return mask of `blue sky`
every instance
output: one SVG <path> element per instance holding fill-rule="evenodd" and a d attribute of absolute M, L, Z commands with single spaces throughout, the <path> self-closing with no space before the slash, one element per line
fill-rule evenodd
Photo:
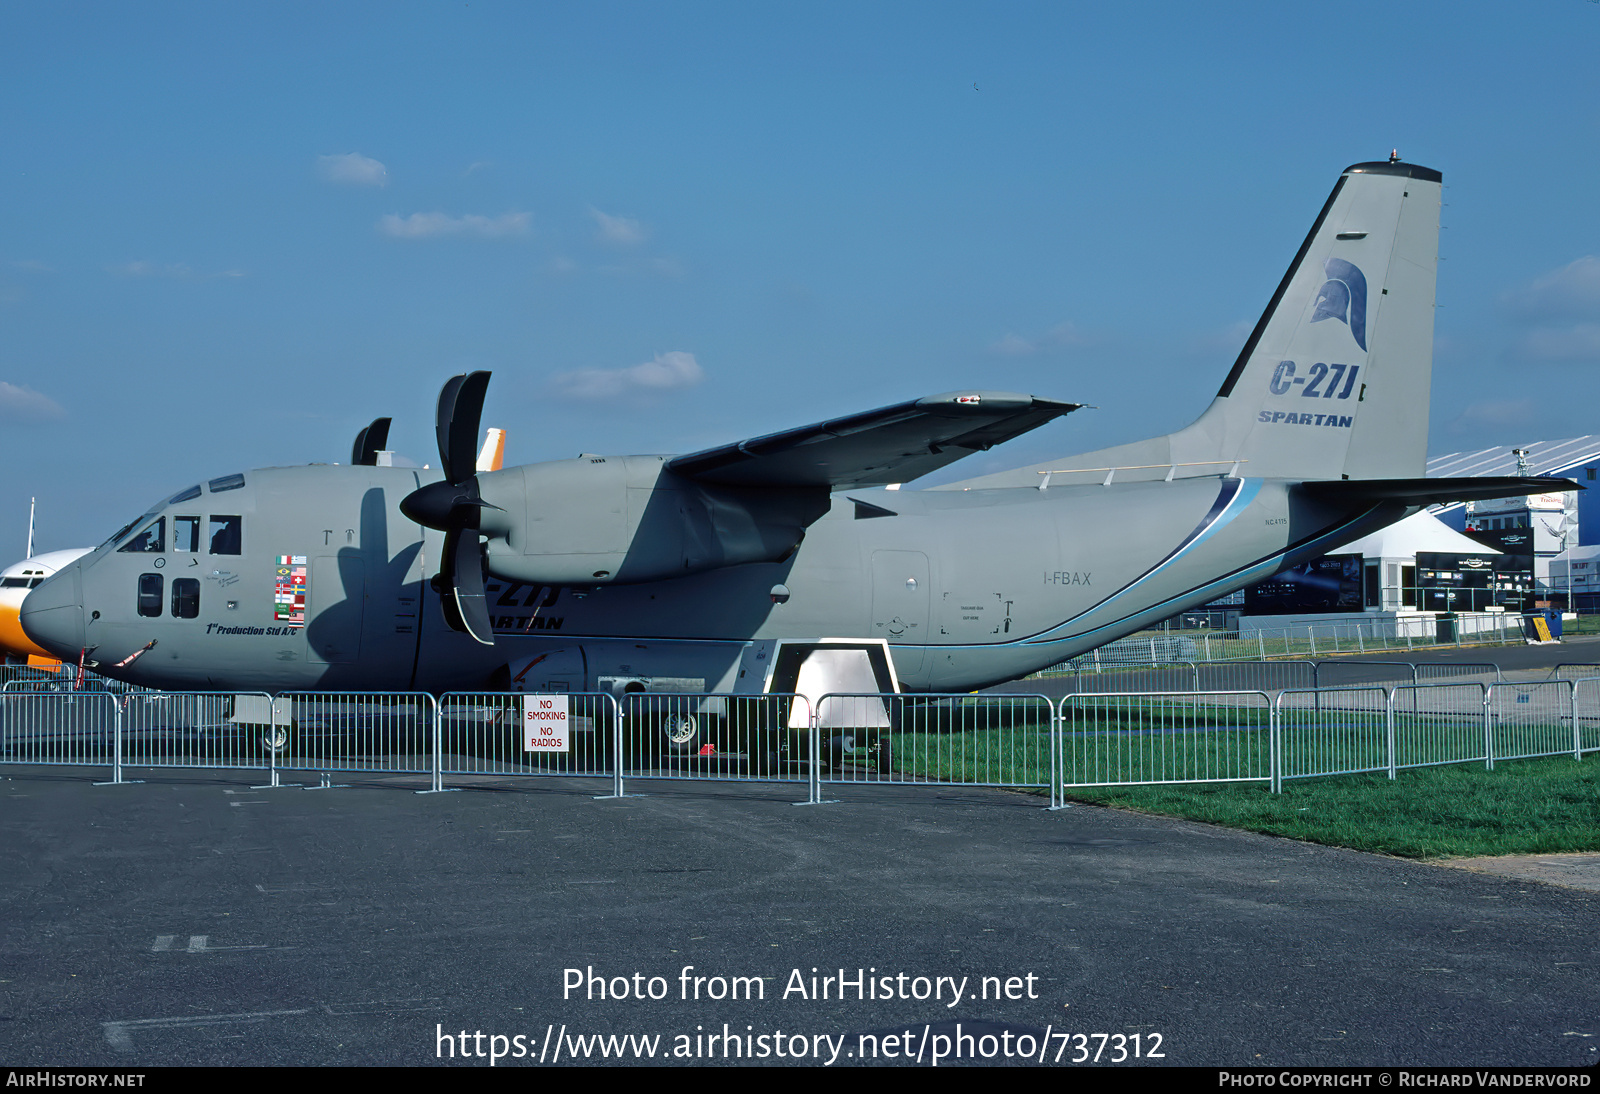
<path fill-rule="evenodd" d="M 157 498 L 202 479 L 251 467 L 347 459 L 354 432 L 378 414 L 395 416 L 394 447 L 433 463 L 432 410 L 440 383 L 463 369 L 493 369 L 486 423 L 508 428 L 510 463 L 606 452 L 682 452 L 955 387 L 1015 390 L 1097 405 L 968 464 L 972 473 L 1170 431 L 1204 409 L 1343 166 L 1390 153 L 1443 170 L 1446 182 L 1430 452 L 1596 432 L 1600 389 L 1600 3 L 1095 4 L 498 4 L 3 4 L 0 14 L 0 562 L 23 556 L 28 497 L 39 496 L 39 550 L 96 543 Z"/>

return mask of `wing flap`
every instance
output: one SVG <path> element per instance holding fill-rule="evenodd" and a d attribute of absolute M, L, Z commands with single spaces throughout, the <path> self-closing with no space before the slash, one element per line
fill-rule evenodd
<path fill-rule="evenodd" d="M 1084 405 L 1000 392 L 964 391 L 936 395 L 676 457 L 666 466 L 678 475 L 708 483 L 743 486 L 824 486 L 839 489 L 910 481 L 964 457 L 1031 431 Z"/>

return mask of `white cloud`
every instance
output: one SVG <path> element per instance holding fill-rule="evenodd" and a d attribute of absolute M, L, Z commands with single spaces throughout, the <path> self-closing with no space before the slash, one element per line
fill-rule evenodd
<path fill-rule="evenodd" d="M 388 179 L 386 166 L 377 160 L 354 153 L 318 156 L 318 171 L 323 180 L 339 184 L 382 187 L 387 185 Z"/>
<path fill-rule="evenodd" d="M 705 376 L 692 353 L 674 351 L 657 355 L 653 360 L 627 368 L 613 369 L 581 369 L 552 377 L 552 384 L 559 395 L 575 399 L 607 399 L 669 391 L 691 387 L 701 383 Z"/>
<path fill-rule="evenodd" d="M 232 269 L 208 273 L 197 271 L 185 263 L 161 264 L 140 260 L 105 267 L 107 271 L 118 276 L 178 280 L 208 280 L 222 278 L 240 278 L 246 276 L 246 272 L 238 269 Z"/>
<path fill-rule="evenodd" d="M 48 397 L 29 388 L 0 381 L 0 419 L 20 423 L 44 422 L 62 419 L 66 416 L 63 408 Z"/>
<path fill-rule="evenodd" d="M 380 231 L 394 238 L 413 239 L 460 236 L 472 236 L 484 238 L 501 238 L 525 234 L 531 226 L 531 214 L 523 212 L 509 213 L 493 218 L 476 215 L 453 216 L 436 212 L 432 213 L 416 213 L 404 218 L 391 213 L 381 218 L 378 225 Z"/>
<path fill-rule="evenodd" d="M 991 353 L 1009 356 L 1030 356 L 1056 349 L 1087 344 L 1088 340 L 1073 322 L 1065 322 L 1036 337 L 1028 338 L 1010 332 L 988 347 Z"/>
<path fill-rule="evenodd" d="M 1574 318 L 1600 317 L 1600 259 L 1593 255 L 1587 255 L 1536 279 L 1526 287 L 1506 294 L 1504 300 L 1514 316 L 1525 319 Z"/>
<path fill-rule="evenodd" d="M 1524 360 L 1559 363 L 1571 362 L 1582 363 L 1600 363 L 1600 323 L 1579 323 L 1567 328 L 1540 327 L 1529 331 L 1518 343 L 1511 353 L 1514 357 Z"/>
<path fill-rule="evenodd" d="M 597 239 L 604 243 L 617 246 L 632 246 L 643 242 L 648 233 L 640 221 L 629 218 L 609 215 L 591 206 L 589 212 L 598 225 Z"/>

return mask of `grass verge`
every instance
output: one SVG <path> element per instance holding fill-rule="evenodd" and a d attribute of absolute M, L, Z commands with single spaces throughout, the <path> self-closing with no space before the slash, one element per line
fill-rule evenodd
<path fill-rule="evenodd" d="M 1393 781 L 1381 775 L 1340 776 L 1289 781 L 1279 796 L 1256 784 L 1186 785 L 1073 789 L 1069 799 L 1155 813 L 1325 844 L 1418 859 L 1513 854 L 1543 854 L 1600 850 L 1600 762 L 1558 757 L 1506 762 L 1487 772 L 1478 764 L 1401 771 Z"/>

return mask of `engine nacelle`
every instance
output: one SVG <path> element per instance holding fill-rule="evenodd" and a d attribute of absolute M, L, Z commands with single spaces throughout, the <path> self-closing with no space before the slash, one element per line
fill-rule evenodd
<path fill-rule="evenodd" d="M 482 510 L 478 529 L 486 538 L 487 569 L 498 577 L 527 584 L 568 585 L 628 584 L 670 579 L 737 564 L 780 561 L 797 547 L 807 526 L 828 511 L 830 500 L 826 486 L 766 489 L 704 485 L 666 471 L 666 456 L 628 457 L 589 457 L 519 466 L 477 476 L 483 502 L 494 507 Z"/>

